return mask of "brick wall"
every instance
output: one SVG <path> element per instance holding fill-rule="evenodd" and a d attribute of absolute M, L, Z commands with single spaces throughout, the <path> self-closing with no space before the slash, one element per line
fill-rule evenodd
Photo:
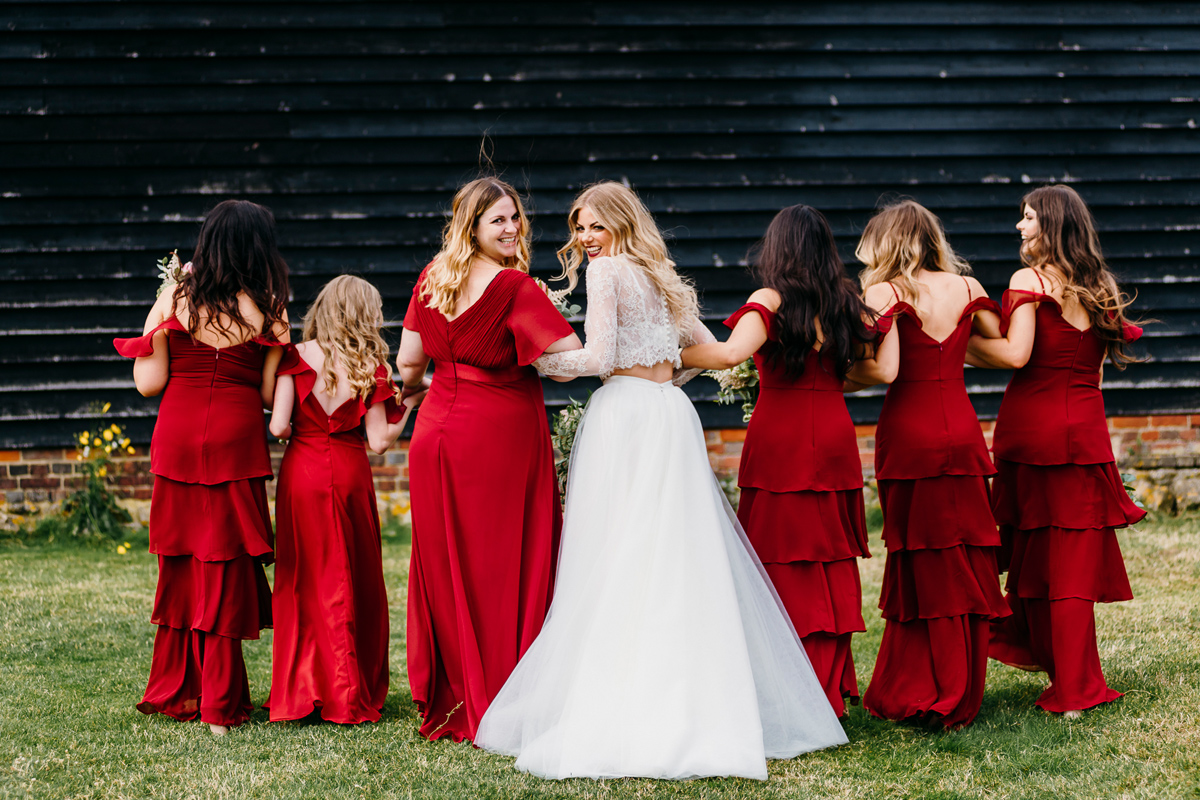
<path fill-rule="evenodd" d="M 1172 512 L 1200 507 L 1200 414 L 1109 418 L 1109 432 L 1120 469 L 1135 475 L 1139 495 L 1156 509 Z M 0 451 L 1 524 L 11 517 L 35 513 L 57 503 L 84 483 L 74 449 Z M 396 517 L 407 513 L 408 477 L 408 440 L 401 440 L 384 457 L 368 453 L 382 510 Z M 134 454 L 117 457 L 111 479 L 115 490 L 142 520 L 153 488 L 147 448 L 137 447 Z M 713 470 L 724 479 L 735 479 L 746 434 L 744 429 L 707 429 L 706 442 Z M 865 477 L 874 476 L 875 425 L 855 426 Z M 284 448 L 272 445 L 272 463 L 277 472 Z M 981 426 L 990 447 L 994 422 L 982 421 Z M 274 482 L 268 483 L 268 493 L 273 498 Z"/>

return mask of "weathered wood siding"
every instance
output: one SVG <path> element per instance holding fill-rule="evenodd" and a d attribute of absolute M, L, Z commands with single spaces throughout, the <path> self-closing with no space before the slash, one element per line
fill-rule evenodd
<path fill-rule="evenodd" d="M 155 291 L 155 260 L 172 247 L 189 253 L 205 210 L 228 196 L 252 199 L 273 208 L 294 278 L 294 318 L 328 277 L 347 270 L 367 276 L 383 290 L 390 318 L 400 320 L 416 273 L 431 254 L 452 190 L 475 172 L 481 135 L 487 132 L 508 178 L 529 191 L 536 216 L 538 274 L 552 275 L 566 207 L 579 186 L 598 179 L 628 180 L 673 236 L 676 259 L 697 281 L 714 325 L 752 289 L 739 265 L 778 207 L 804 201 L 827 212 L 849 261 L 857 234 L 882 195 L 911 195 L 936 211 L 987 287 L 997 297 L 1017 263 L 1017 204 L 1024 191 L 1045 181 L 1069 181 L 1092 203 L 1112 265 L 1138 294 L 1137 313 L 1157 318 L 1141 349 L 1151 360 L 1106 376 L 1108 408 L 1114 414 L 1200 410 L 1200 255 L 1199 7 L 1179 2 L 641 3 L 0 2 L 0 448 L 65 444 L 98 404 L 109 400 L 141 440 L 148 438 L 156 404 L 133 391 L 129 363 L 117 358 L 108 341 L 138 331 Z M 1006 375 L 974 370 L 969 376 L 980 415 L 994 415 Z M 715 385 L 702 379 L 689 386 L 708 425 L 739 424 L 739 412 L 710 403 Z M 856 419 L 872 421 L 881 401 L 878 394 L 851 400 Z M 551 405 L 583 394 L 583 384 L 547 385 Z"/>

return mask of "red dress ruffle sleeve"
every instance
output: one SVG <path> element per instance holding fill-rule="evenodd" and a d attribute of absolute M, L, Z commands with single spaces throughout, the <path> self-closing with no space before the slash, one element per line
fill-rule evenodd
<path fill-rule="evenodd" d="M 863 482 L 856 435 L 835 370 L 814 349 L 806 358 L 804 371 L 798 378 L 787 374 L 779 357 L 775 313 L 759 303 L 746 303 L 724 323 L 732 330 L 746 313 L 758 313 L 767 326 L 769 339 L 754 357 L 759 376 L 759 393 L 743 446 L 738 478 L 741 489 L 738 517 L 783 602 L 836 714 L 845 715 L 845 697 L 857 703 L 859 690 L 850 644 L 852 633 L 866 630 L 861 611 L 861 584 L 856 558 L 869 556 L 862 491 Z"/>

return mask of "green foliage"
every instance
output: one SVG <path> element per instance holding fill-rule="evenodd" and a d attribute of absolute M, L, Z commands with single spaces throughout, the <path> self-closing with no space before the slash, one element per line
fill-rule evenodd
<path fill-rule="evenodd" d="M 748 359 L 737 366 L 726 370 L 712 370 L 702 373 L 716 380 L 720 386 L 717 397 L 718 402 L 722 404 L 731 404 L 738 400 L 742 400 L 743 421 L 748 423 L 751 417 L 756 403 L 759 385 L 759 377 L 753 359 Z"/>
<path fill-rule="evenodd" d="M 123 436 L 121 425 L 114 423 L 94 431 L 89 429 L 78 434 L 77 454 L 76 458 L 85 479 L 84 485 L 63 501 L 61 511 L 66 534 L 78 538 L 117 541 L 127 536 L 127 526 L 132 520 L 130 513 L 120 506 L 109 488 L 109 473 L 113 465 L 112 454 L 123 451 L 134 452 L 129 439 Z M 100 411 L 101 416 L 108 412 L 111 404 L 105 404 Z"/>
<path fill-rule="evenodd" d="M 586 400 L 582 403 L 570 397 L 570 403 L 555 416 L 551 439 L 555 452 L 555 468 L 561 497 L 565 500 L 570 459 L 578 429 L 586 408 Z M 590 399 L 590 391 L 587 398 Z"/>

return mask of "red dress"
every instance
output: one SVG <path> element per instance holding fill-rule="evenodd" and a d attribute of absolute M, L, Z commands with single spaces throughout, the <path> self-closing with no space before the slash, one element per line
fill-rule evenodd
<path fill-rule="evenodd" d="M 1004 543 L 1001 569 L 1008 568 L 1007 593 L 1014 616 L 994 625 L 990 656 L 1009 665 L 1046 670 L 1052 682 L 1036 703 L 1048 711 L 1082 710 L 1121 697 L 1104 682 L 1096 643 L 1094 603 L 1133 599 L 1114 529 L 1138 522 L 1146 515 L 1130 501 L 1116 468 L 1099 383 L 1107 346 L 1091 329 L 1079 331 L 1063 318 L 1058 302 L 1050 295 L 1009 289 L 1005 294 L 1002 327 L 1006 333 L 1012 312 L 1025 303 L 1037 302 L 1035 340 L 1029 362 L 1014 373 L 1000 407 L 993 440 L 998 473 L 993 483 L 993 508 Z M 1141 329 L 1129 324 L 1125 331 L 1127 342 L 1139 338 Z"/>
<path fill-rule="evenodd" d="M 312 392 L 318 375 L 289 344 L 277 374 L 294 376 L 295 396 L 291 436 L 280 468 L 276 499 L 276 559 L 273 604 L 274 629 L 270 713 L 271 720 L 302 719 L 317 709 L 325 721 L 341 723 L 378 722 L 389 684 L 388 651 L 389 632 L 387 598 L 382 565 L 380 526 L 372 475 L 364 445 L 362 423 L 369 406 L 385 402 L 389 422 L 399 422 L 404 413 L 395 400 L 395 388 L 381 364 L 376 373 L 376 391 L 367 403 L 353 396 L 328 415 Z"/>
<path fill-rule="evenodd" d="M 430 739 L 451 736 L 457 741 L 473 738 L 480 718 L 542 626 L 551 598 L 562 519 L 541 383 L 531 363 L 552 343 L 573 333 L 570 326 L 532 279 L 518 270 L 501 270 L 477 301 L 452 321 L 425 305 L 418 280 L 403 326 L 420 334 L 425 353 L 435 362 L 432 387 L 420 407 L 409 452 L 413 537 L 408 600 L 407 651 L 410 686 L 423 719 L 419 732 Z"/>
<path fill-rule="evenodd" d="M 745 313 L 758 312 L 768 328 L 768 340 L 753 357 L 759 374 L 759 396 L 747 430 L 738 476 L 741 495 L 738 517 L 782 601 L 837 715 L 845 715 L 845 696 L 857 701 L 859 694 L 851 647 L 852 633 L 866 630 L 861 611 L 861 585 L 856 558 L 869 556 L 862 490 L 863 483 L 855 430 L 844 399 L 842 381 L 816 349 L 807 354 L 804 371 L 798 379 L 787 376 L 782 360 L 770 358 L 779 349 L 774 312 L 757 303 L 747 303 L 724 323 L 733 329 Z"/>
<path fill-rule="evenodd" d="M 977 418 L 965 389 L 963 364 L 974 311 L 999 308 L 988 298 L 978 298 L 967 305 L 955 330 L 941 343 L 928 336 L 914 307 L 898 301 L 880 322 L 885 331 L 894 320 L 901 338 L 899 373 L 886 395 L 876 431 L 876 471 L 884 520 L 883 538 L 888 551 L 880 603 L 887 624 L 864 705 L 875 716 L 898 720 L 914 717 L 938 721 L 950 729 L 971 723 L 981 706 L 986 670 L 990 619 L 1009 615 L 997 582 L 995 548 L 1001 543 L 990 509 L 987 477 L 995 473 Z"/>
<path fill-rule="evenodd" d="M 154 333 L 166 329 L 170 356 L 170 377 L 161 400 L 151 446 L 151 471 L 155 476 L 149 527 L 151 552 L 159 556 L 159 580 L 151 621 L 158 625 L 148 686 L 138 709 L 147 714 L 162 713 L 180 720 L 199 719 L 212 724 L 235 726 L 246 721 L 252 708 L 240 640 L 258 638 L 260 629 L 270 626 L 270 594 L 262 564 L 272 561 L 272 530 L 264 483 L 272 476 L 260 390 L 263 360 L 271 341 L 263 337 L 221 350 L 192 339 L 174 316 L 144 336 L 113 341 L 121 355 L 132 358 L 152 355 Z"/>

